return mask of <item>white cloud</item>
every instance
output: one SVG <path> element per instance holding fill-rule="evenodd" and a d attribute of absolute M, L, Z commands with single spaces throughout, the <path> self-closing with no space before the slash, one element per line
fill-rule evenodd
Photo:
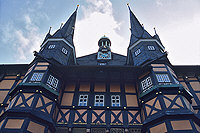
<path fill-rule="evenodd" d="M 1 41 L 6 44 L 7 43 L 10 41 L 12 41 L 14 39 L 12 35 L 11 37 L 11 35 L 13 31 L 14 27 L 12 22 L 9 22 L 5 25 L 1 25 L 0 27 L 0 31 L 2 34 L 0 37 Z"/>
<path fill-rule="evenodd" d="M 8 46 L 5 47 L 9 47 L 15 51 L 17 56 L 14 57 L 16 63 L 29 63 L 33 58 L 33 51 L 38 51 L 40 47 L 41 41 L 42 43 L 42 37 L 45 36 L 41 34 L 38 27 L 32 22 L 32 20 L 28 14 L 25 14 L 23 18 L 21 18 L 22 23 L 20 23 L 24 26 L 19 29 L 13 22 L 10 22 L 6 25 L 3 27 L 2 25 L 2 35 L 1 37 L 3 42 Z"/>
<path fill-rule="evenodd" d="M 77 57 L 87 54 L 93 53 L 98 51 L 98 40 L 104 35 L 105 35 L 110 38 L 112 44 L 111 48 L 114 52 L 118 51 L 122 46 L 123 41 L 124 43 L 124 39 L 115 31 L 120 29 L 120 23 L 116 21 L 113 15 L 112 4 L 109 0 L 87 0 L 87 7 L 83 6 L 84 7 L 80 7 L 83 9 L 84 17 L 83 19 L 76 21 L 76 27 L 74 40 L 77 51 Z M 120 53 L 122 52 L 117 52 Z"/>
<path fill-rule="evenodd" d="M 39 49 L 39 47 L 42 41 L 41 34 L 39 34 L 39 32 L 38 27 L 33 24 L 31 19 L 29 15 L 27 13 L 24 17 L 25 26 L 23 31 L 21 30 L 15 30 L 16 42 L 15 42 L 17 49 L 17 53 L 19 56 L 17 58 L 17 62 L 21 62 L 29 60 L 31 58 L 33 58 L 33 51 L 38 51 Z"/>
<path fill-rule="evenodd" d="M 31 4 L 30 0 L 26 2 L 27 7 L 23 12 L 18 18 L 11 21 L 3 26 L 1 26 L 2 28 L 2 42 L 3 42 L 7 45 L 6 47 L 10 46 L 13 51 L 16 52 L 14 59 L 15 59 L 15 63 L 30 63 L 32 59 L 33 61 L 34 56 L 33 55 L 33 51 L 39 51 L 40 47 L 40 46 L 45 35 L 41 32 L 40 28 L 38 27 L 40 22 L 44 19 L 48 19 L 48 16 L 44 13 L 39 11 L 39 9 L 43 6 L 44 0 L 37 0 L 35 4 Z"/>
<path fill-rule="evenodd" d="M 156 5 L 159 6 L 163 6 L 163 0 L 156 0 Z"/>
<path fill-rule="evenodd" d="M 200 63 L 200 37 L 199 39 L 200 31 L 200 13 L 197 13 L 192 17 L 193 18 L 188 20 L 187 18 L 179 20 L 174 21 L 162 28 L 161 31 L 163 39 L 162 39 L 164 44 L 165 44 L 167 51 L 169 51 L 169 55 L 170 61 L 174 64 L 181 65 L 179 64 L 190 65 L 188 64 L 199 65 Z"/>

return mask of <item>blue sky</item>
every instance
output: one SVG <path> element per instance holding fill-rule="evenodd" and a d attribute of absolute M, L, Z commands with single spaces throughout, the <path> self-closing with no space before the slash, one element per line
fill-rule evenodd
<path fill-rule="evenodd" d="M 169 53 L 168 57 L 172 64 L 177 65 L 200 65 L 200 0 L 55 0 L 0 0 L 0 64 L 21 63 L 29 63 L 34 59 L 33 51 L 39 51 L 40 46 L 50 26 L 52 27 L 51 34 L 52 34 L 60 27 L 61 23 L 64 23 L 74 11 L 78 3 L 80 5 L 77 17 L 74 40 L 77 57 L 97 52 L 98 48 L 97 41 L 104 35 L 108 36 L 112 43 L 111 50 L 122 55 L 126 55 L 130 37 L 130 29 L 129 12 L 126 4 L 129 3 L 132 10 L 141 23 L 143 23 L 146 30 L 153 36 L 154 32 L 153 28 L 156 27 L 157 32 L 159 35 L 164 46 Z"/>

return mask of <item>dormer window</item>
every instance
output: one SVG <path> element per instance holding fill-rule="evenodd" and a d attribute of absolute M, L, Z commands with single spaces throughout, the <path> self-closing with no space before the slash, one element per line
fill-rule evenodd
<path fill-rule="evenodd" d="M 63 52 L 66 56 L 68 52 L 66 48 L 63 47 L 62 50 L 62 54 Z"/>
<path fill-rule="evenodd" d="M 155 48 L 154 46 L 148 46 L 148 50 L 152 51 L 156 49 Z"/>
<path fill-rule="evenodd" d="M 49 45 L 48 49 L 54 49 L 55 47 L 55 45 Z"/>
<path fill-rule="evenodd" d="M 138 56 L 141 52 L 141 50 L 139 49 L 135 51 L 135 56 Z"/>

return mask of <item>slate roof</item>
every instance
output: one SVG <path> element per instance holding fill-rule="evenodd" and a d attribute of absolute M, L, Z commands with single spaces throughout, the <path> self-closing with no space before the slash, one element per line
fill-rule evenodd
<path fill-rule="evenodd" d="M 75 26 L 77 11 L 78 6 L 74 12 L 67 21 L 62 28 L 57 30 L 52 36 L 54 38 L 65 38 L 69 43 L 70 41 L 70 44 L 74 45 L 73 40 Z"/>
<path fill-rule="evenodd" d="M 97 57 L 97 53 L 92 53 L 94 54 L 85 55 L 87 56 L 78 57 L 77 60 L 77 64 L 80 65 L 87 65 L 85 66 L 93 65 L 91 66 L 95 65 L 98 65 Z M 115 53 L 112 52 L 112 60 L 108 61 L 107 65 L 110 66 L 124 66 L 126 63 L 126 56 Z"/>
<path fill-rule="evenodd" d="M 131 32 L 131 37 L 129 46 L 133 45 L 137 40 L 142 39 L 151 39 L 152 37 L 144 28 L 140 23 L 136 17 L 131 10 L 129 6 L 128 7 L 130 12 L 130 16 Z"/>

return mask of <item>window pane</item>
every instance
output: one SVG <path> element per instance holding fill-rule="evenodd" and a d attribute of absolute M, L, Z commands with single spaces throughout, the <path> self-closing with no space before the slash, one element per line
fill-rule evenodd
<path fill-rule="evenodd" d="M 111 104 L 113 107 L 118 106 L 120 106 L 120 96 L 118 95 L 112 95 L 111 98 Z"/>
<path fill-rule="evenodd" d="M 156 74 L 156 79 L 157 77 L 158 82 L 170 82 L 170 80 L 167 74 Z"/>
<path fill-rule="evenodd" d="M 88 96 L 89 95 L 80 95 L 79 98 L 79 106 L 87 106 Z"/>
<path fill-rule="evenodd" d="M 32 77 L 31 77 L 30 81 L 41 81 L 42 78 L 44 73 L 33 73 Z"/>
<path fill-rule="evenodd" d="M 93 105 L 98 106 L 104 106 L 104 95 L 95 95 L 95 104 Z"/>
<path fill-rule="evenodd" d="M 51 75 L 50 75 L 47 81 L 49 87 L 54 89 L 55 90 L 56 90 L 59 80 Z"/>
<path fill-rule="evenodd" d="M 142 91 L 147 89 L 151 87 L 152 87 L 152 82 L 150 77 L 148 77 L 141 82 Z"/>

